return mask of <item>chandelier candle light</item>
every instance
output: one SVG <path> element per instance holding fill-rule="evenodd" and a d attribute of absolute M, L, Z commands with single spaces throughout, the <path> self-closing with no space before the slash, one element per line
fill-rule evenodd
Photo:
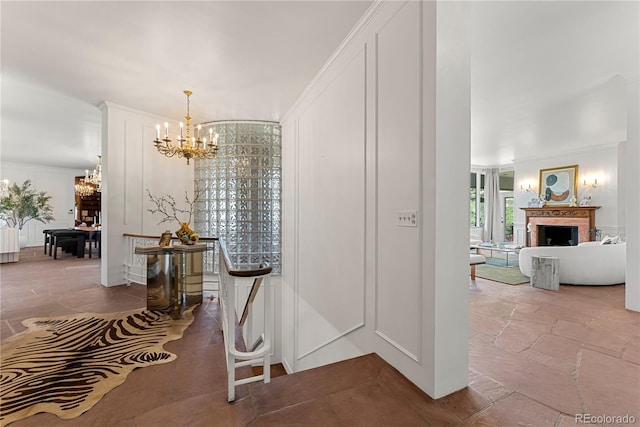
<path fill-rule="evenodd" d="M 75 194 L 81 197 L 85 197 L 93 195 L 95 186 L 86 183 L 85 178 L 80 178 L 79 183 L 75 185 Z"/>
<path fill-rule="evenodd" d="M 102 172 L 101 155 L 98 155 L 98 163 L 96 167 L 93 171 L 91 175 L 89 175 L 89 171 L 85 170 L 84 182 L 81 181 L 81 184 L 92 184 L 96 187 L 96 191 L 101 192 Z"/>
<path fill-rule="evenodd" d="M 191 137 L 190 114 L 190 97 L 193 93 L 189 90 L 184 90 L 184 93 L 187 97 L 187 114 L 185 117 L 186 124 L 180 121 L 180 134 L 177 138 L 177 143 L 175 146 L 169 137 L 169 126 L 167 122 L 164 123 L 164 138 L 160 139 L 161 125 L 156 125 L 156 137 L 154 143 L 159 153 L 163 154 L 167 157 L 172 157 L 176 155 L 180 158 L 185 157 L 189 166 L 191 158 L 212 159 L 216 154 L 218 150 L 218 134 L 213 135 L 213 128 L 209 128 L 209 139 L 207 144 L 207 137 L 200 138 L 201 125 L 197 125 L 195 137 Z M 186 137 L 183 136 L 186 132 Z"/>

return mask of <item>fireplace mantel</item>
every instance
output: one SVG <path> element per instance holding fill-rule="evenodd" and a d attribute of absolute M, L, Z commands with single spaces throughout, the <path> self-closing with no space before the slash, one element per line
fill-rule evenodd
<path fill-rule="evenodd" d="M 525 224 L 532 226 L 528 227 L 530 232 L 526 234 L 526 246 L 537 246 L 537 225 L 573 225 L 578 226 L 579 232 L 579 242 L 581 242 L 593 240 L 593 233 L 591 233 L 595 226 L 595 212 L 601 206 L 574 207 L 570 207 L 548 206 L 550 207 L 532 208 L 528 207 L 519 209 L 524 210 L 526 215 Z"/>

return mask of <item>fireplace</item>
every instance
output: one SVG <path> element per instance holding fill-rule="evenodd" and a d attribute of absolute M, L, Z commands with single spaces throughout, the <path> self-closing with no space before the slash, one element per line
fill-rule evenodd
<path fill-rule="evenodd" d="M 579 241 L 579 226 L 547 225 L 537 225 L 537 246 L 576 246 Z"/>
<path fill-rule="evenodd" d="M 600 206 L 578 207 L 574 207 L 547 206 L 540 208 L 520 208 L 525 211 L 526 237 L 526 246 L 551 245 L 576 245 L 583 242 L 594 240 L 595 222 L 595 212 Z M 560 228 L 545 230 L 543 236 L 539 236 L 542 226 L 555 226 Z M 572 231 L 567 231 L 568 227 Z M 547 239 L 551 239 L 548 244 Z M 577 231 L 573 230 L 577 227 Z"/>

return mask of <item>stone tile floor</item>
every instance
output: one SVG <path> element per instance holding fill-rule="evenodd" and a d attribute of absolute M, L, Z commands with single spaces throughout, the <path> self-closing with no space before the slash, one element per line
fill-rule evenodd
<path fill-rule="evenodd" d="M 62 420 L 45 412 L 17 422 L 11 426 L 146 426 L 169 425 L 190 426 L 301 425 L 338 426 L 565 426 L 576 425 L 575 414 L 622 416 L 630 414 L 640 426 L 640 314 L 624 310 L 624 286 L 594 287 L 561 286 L 559 291 L 545 291 L 525 285 L 511 286 L 478 278 L 470 287 L 470 348 L 469 387 L 439 400 L 432 400 L 376 355 L 372 354 L 296 374 L 274 377 L 271 383 L 238 387 L 236 402 L 226 403 L 226 373 L 217 299 L 206 299 L 196 311 L 196 318 L 181 340 L 168 343 L 164 348 L 179 355 L 177 361 L 134 371 L 123 384 L 110 392 L 92 408 L 76 419 Z M 27 248 L 20 253 L 20 263 L 0 265 L 0 333 L 2 339 L 24 330 L 21 321 L 30 317 L 53 316 L 85 311 L 104 312 L 128 310 L 146 305 L 146 290 L 140 285 L 105 288 L 99 285 L 99 259 L 78 259 L 65 254 L 56 260 L 42 254 L 42 248 Z M 603 422 L 588 425 L 620 425 Z"/>

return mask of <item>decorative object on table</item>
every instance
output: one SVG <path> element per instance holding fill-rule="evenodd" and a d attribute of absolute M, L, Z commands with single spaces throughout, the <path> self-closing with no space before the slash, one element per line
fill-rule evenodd
<path fill-rule="evenodd" d="M 170 245 L 171 241 L 172 233 L 168 230 L 163 233 L 162 234 L 159 242 L 159 246 L 162 247 L 167 247 Z"/>
<path fill-rule="evenodd" d="M 144 309 L 113 313 L 81 313 L 58 317 L 26 319 L 22 322 L 26 330 L 3 341 L 0 368 L 3 386 L 0 390 L 0 424 L 5 425 L 41 412 L 52 413 L 63 419 L 71 419 L 77 417 L 94 406 L 107 392 L 120 385 L 134 369 L 171 362 L 178 357 L 162 348 L 167 342 L 180 339 L 188 326 L 193 322 L 194 316 L 190 307 L 181 319 L 172 319 L 170 315 Z"/>
<path fill-rule="evenodd" d="M 576 201 L 577 203 L 577 199 L 574 195 L 572 198 L 571 196 L 570 203 L 570 207 L 575 207 L 577 206 Z"/>
<path fill-rule="evenodd" d="M 545 206 L 546 203 L 543 196 L 539 194 L 536 198 L 532 198 L 530 202 L 528 203 L 528 207 L 540 208 Z"/>
<path fill-rule="evenodd" d="M 538 207 L 544 207 L 546 203 L 546 201 L 543 195 L 541 193 L 538 198 Z"/>
<path fill-rule="evenodd" d="M 180 229 L 176 231 L 176 236 L 180 239 L 181 243 L 186 245 L 190 245 L 194 244 L 198 242 L 198 237 L 197 233 L 189 228 L 189 223 L 181 223 Z"/>
<path fill-rule="evenodd" d="M 177 138 L 177 144 L 173 145 L 169 135 L 169 127 L 168 122 L 164 122 L 164 138 L 160 139 L 160 125 L 156 125 L 156 139 L 153 141 L 158 152 L 168 157 L 172 157 L 176 155 L 180 158 L 186 158 L 189 165 L 191 158 L 207 159 L 211 159 L 216 156 L 218 149 L 218 135 L 213 133 L 213 129 L 209 127 L 209 141 L 207 145 L 207 137 L 200 137 L 201 125 L 198 125 L 195 130 L 195 137 L 191 137 L 190 112 L 190 97 L 193 93 L 189 90 L 182 91 L 187 97 L 187 113 L 185 117 L 186 125 L 180 121 L 180 134 Z M 186 131 L 183 130 L 186 126 Z"/>
<path fill-rule="evenodd" d="M 192 230 L 189 227 L 193 214 L 195 205 L 199 199 L 201 194 L 200 190 L 196 188 L 193 199 L 190 198 L 185 190 L 185 206 L 188 208 L 182 209 L 178 207 L 174 198 L 170 195 L 156 197 L 147 189 L 150 200 L 156 205 L 155 209 L 148 209 L 152 214 L 159 213 L 165 217 L 157 224 L 175 221 L 180 225 L 180 229 L 176 230 L 176 235 L 184 245 L 192 245 L 198 242 L 198 235 Z M 186 221 L 179 219 L 180 214 L 184 215 L 189 214 Z"/>
<path fill-rule="evenodd" d="M 538 197 L 532 198 L 528 203 L 528 207 L 533 208 L 541 207 L 544 205 L 543 202 L 542 198 L 539 196 Z"/>
<path fill-rule="evenodd" d="M 6 181 L 0 196 L 0 219 L 5 221 L 9 227 L 17 228 L 21 231 L 27 222 L 34 220 L 44 223 L 48 223 L 54 220 L 53 208 L 49 203 L 52 197 L 43 191 L 40 192 L 35 189 L 31 188 L 31 180 L 26 180 L 21 186 L 16 183 L 9 185 Z M 20 234 L 20 248 L 26 247 L 27 242 L 26 235 Z"/>
<path fill-rule="evenodd" d="M 590 206 L 591 200 L 591 196 L 584 196 L 581 200 L 579 204 L 582 207 Z"/>
<path fill-rule="evenodd" d="M 541 195 L 544 200 L 546 205 L 555 206 L 569 206 L 571 198 L 575 198 L 577 194 L 577 185 L 578 165 L 574 165 L 556 168 L 542 169 L 540 171 L 539 186 Z"/>

